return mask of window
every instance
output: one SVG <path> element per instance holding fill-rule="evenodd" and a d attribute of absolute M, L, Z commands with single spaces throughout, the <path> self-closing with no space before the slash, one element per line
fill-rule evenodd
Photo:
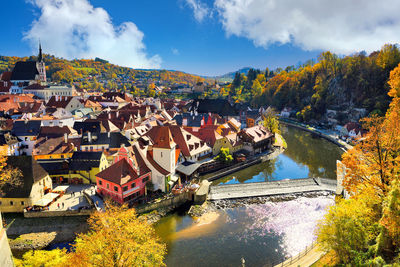
<path fill-rule="evenodd" d="M 99 181 L 99 185 L 102 185 L 102 181 L 100 179 Z"/>
<path fill-rule="evenodd" d="M 114 186 L 114 191 L 117 192 L 118 192 L 118 187 L 116 186 Z"/>
<path fill-rule="evenodd" d="M 144 177 L 142 181 L 143 183 L 148 181 L 149 179 L 149 177 L 145 177 L 145 179 Z"/>
<path fill-rule="evenodd" d="M 22 201 L 20 202 L 23 207 L 24 205 L 24 201 Z"/>
<path fill-rule="evenodd" d="M 10 205 L 12 206 L 14 204 L 13 201 L 10 201 Z"/>
<path fill-rule="evenodd" d="M 127 191 L 128 190 L 128 186 L 124 186 L 123 189 L 123 191 Z"/>
<path fill-rule="evenodd" d="M 163 153 L 161 151 L 161 157 L 163 157 Z"/>
<path fill-rule="evenodd" d="M 136 183 L 132 183 L 131 185 L 131 189 L 132 189 L 136 187 Z"/>

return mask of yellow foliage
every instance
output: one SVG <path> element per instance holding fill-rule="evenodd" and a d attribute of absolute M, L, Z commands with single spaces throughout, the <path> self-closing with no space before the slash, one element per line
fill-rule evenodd
<path fill-rule="evenodd" d="M 67 258 L 66 250 L 55 249 L 50 251 L 41 250 L 29 251 L 24 254 L 22 259 L 18 259 L 14 258 L 14 263 L 16 267 L 60 267 L 65 266 Z"/>
<path fill-rule="evenodd" d="M 153 227 L 143 218 L 137 216 L 134 209 L 127 209 L 126 206 L 121 207 L 109 206 L 105 213 L 98 212 L 93 214 L 88 221 L 91 228 L 90 232 L 86 234 L 82 234 L 76 239 L 75 252 L 69 254 L 68 266 L 151 266 L 164 266 L 163 260 L 166 252 L 166 247 L 156 235 Z"/>

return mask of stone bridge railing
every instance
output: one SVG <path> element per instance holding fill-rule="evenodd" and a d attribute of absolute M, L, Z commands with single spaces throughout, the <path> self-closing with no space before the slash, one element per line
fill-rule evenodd
<path fill-rule="evenodd" d="M 303 179 L 295 179 L 253 183 L 235 184 L 212 186 L 210 186 L 209 198 L 210 200 L 227 199 L 240 198 L 264 196 L 277 195 L 312 192 L 319 191 L 329 191 L 336 194 L 337 185 L 336 180 L 325 178 L 305 178 Z"/>

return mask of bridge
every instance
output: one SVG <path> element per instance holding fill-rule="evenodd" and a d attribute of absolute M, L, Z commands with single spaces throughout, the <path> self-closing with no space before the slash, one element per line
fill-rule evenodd
<path fill-rule="evenodd" d="M 277 181 L 252 183 L 234 184 L 224 185 L 210 186 L 208 197 L 209 200 L 231 199 L 253 197 L 267 196 L 300 193 L 324 191 L 328 191 L 333 193 L 337 193 L 337 180 L 325 178 L 302 178 L 300 179 L 283 180 Z"/>

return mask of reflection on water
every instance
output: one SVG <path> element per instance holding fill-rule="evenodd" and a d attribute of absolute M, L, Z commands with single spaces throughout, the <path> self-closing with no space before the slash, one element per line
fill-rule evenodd
<path fill-rule="evenodd" d="M 288 179 L 292 179 L 312 177 L 320 177 L 336 179 L 336 160 L 341 159 L 342 150 L 336 145 L 318 137 L 314 137 L 313 134 L 291 127 L 281 126 L 281 132 L 287 143 L 288 147 L 283 154 L 279 155 L 275 160 L 258 164 L 246 169 L 236 172 L 213 182 L 214 185 L 219 184 L 230 184 L 239 183 L 260 182 Z"/>
<path fill-rule="evenodd" d="M 162 219 L 156 226 L 156 231 L 167 244 L 168 252 L 165 262 L 169 266 L 241 266 L 241 258 L 245 258 L 246 266 L 261 266 L 281 260 L 284 256 L 295 255 L 301 251 L 315 239 L 313 234 L 316 223 L 323 215 L 327 206 L 334 203 L 333 197 L 319 197 L 315 198 L 299 198 L 292 201 L 260 204 L 224 210 L 218 210 L 219 215 L 215 220 L 201 226 L 196 226 L 194 221 L 190 216 L 173 214 Z M 282 126 L 281 130 L 289 148 L 281 155 L 273 161 L 256 165 L 218 180 L 214 183 L 234 183 L 257 182 L 290 178 L 320 177 L 335 178 L 336 160 L 340 158 L 342 151 L 335 145 L 323 139 L 315 138 L 309 133 L 294 128 Z"/>
<path fill-rule="evenodd" d="M 156 230 L 167 243 L 168 251 L 165 263 L 169 266 L 240 266 L 241 258 L 245 258 L 246 266 L 260 266 L 277 261 L 288 255 L 295 255 L 302 250 L 314 240 L 313 232 L 318 219 L 322 218 L 326 207 L 334 202 L 333 197 L 304 198 L 295 199 L 291 201 L 250 205 L 249 206 L 217 211 L 219 215 L 218 219 L 208 224 L 196 226 L 190 217 L 173 215 L 165 218 L 157 224 Z"/>

